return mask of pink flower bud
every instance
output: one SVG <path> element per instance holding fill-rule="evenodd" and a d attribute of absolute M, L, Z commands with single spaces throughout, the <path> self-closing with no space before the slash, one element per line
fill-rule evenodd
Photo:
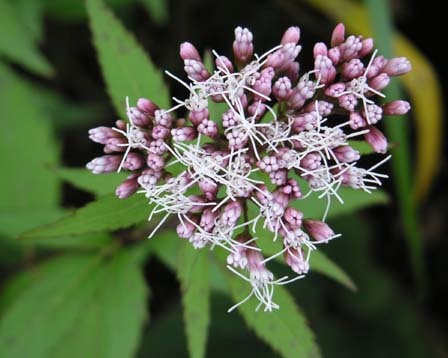
<path fill-rule="evenodd" d="M 191 121 L 195 126 L 199 126 L 201 122 L 207 119 L 209 119 L 209 112 L 207 108 L 203 108 L 205 109 L 192 111 L 189 114 L 189 118 Z"/>
<path fill-rule="evenodd" d="M 334 66 L 338 65 L 340 61 L 340 55 L 341 57 L 340 51 L 338 47 L 333 47 L 328 50 L 328 56 L 331 60 Z"/>
<path fill-rule="evenodd" d="M 284 218 L 293 229 L 298 228 L 300 228 L 302 224 L 303 214 L 303 213 L 294 208 L 290 207 L 287 207 L 284 214 Z"/>
<path fill-rule="evenodd" d="M 386 153 L 387 151 L 388 143 L 386 138 L 382 132 L 374 126 L 370 126 L 368 127 L 369 131 L 368 133 L 364 135 L 365 140 L 369 143 L 373 150 L 378 153 Z"/>
<path fill-rule="evenodd" d="M 122 152 L 126 151 L 126 147 L 127 141 L 128 140 L 123 137 L 119 137 L 121 138 L 110 138 L 106 143 L 104 147 L 104 153 Z"/>
<path fill-rule="evenodd" d="M 126 130 L 126 122 L 122 120 L 117 120 L 115 123 L 115 124 L 117 128 L 122 130 Z"/>
<path fill-rule="evenodd" d="M 403 115 L 407 113 L 410 109 L 411 108 L 409 102 L 401 100 L 396 100 L 391 102 L 390 102 L 382 106 L 383 112 L 386 115 Z"/>
<path fill-rule="evenodd" d="M 148 126 L 150 124 L 150 120 L 149 119 L 144 112 L 140 111 L 137 107 L 130 107 L 128 113 L 129 119 L 133 125 L 137 126 L 142 127 Z"/>
<path fill-rule="evenodd" d="M 350 115 L 349 123 L 350 127 L 354 130 L 367 126 L 367 123 L 363 116 L 362 116 L 357 112 L 351 112 Z"/>
<path fill-rule="evenodd" d="M 91 173 L 98 174 L 115 172 L 118 168 L 122 159 L 122 155 L 104 155 L 106 156 L 99 157 L 94 159 L 88 163 L 87 162 L 86 168 L 93 172 Z"/>
<path fill-rule="evenodd" d="M 322 157 L 317 153 L 309 153 L 302 159 L 299 166 L 307 170 L 313 171 L 321 167 Z"/>
<path fill-rule="evenodd" d="M 325 93 L 327 96 L 334 97 L 338 97 L 342 94 L 341 93 L 345 91 L 346 87 L 347 86 L 343 83 L 336 83 L 332 85 L 331 85 L 325 89 Z"/>
<path fill-rule="evenodd" d="M 153 128 L 152 133 L 152 137 L 155 139 L 165 139 L 169 137 L 170 135 L 170 130 L 163 126 L 157 125 Z"/>
<path fill-rule="evenodd" d="M 305 254 L 303 249 L 288 248 L 288 250 L 286 250 L 284 255 L 286 264 L 291 267 L 292 270 L 298 274 L 306 274 L 309 270 L 310 267 L 308 262 L 307 262 Z"/>
<path fill-rule="evenodd" d="M 195 128 L 186 126 L 187 127 L 175 128 L 171 130 L 171 134 L 173 138 L 174 141 L 180 141 L 178 142 L 185 141 L 189 141 L 194 140 L 197 136 L 197 132 Z"/>
<path fill-rule="evenodd" d="M 322 42 L 319 42 L 315 44 L 313 51 L 314 58 L 316 59 L 317 56 L 327 56 L 328 52 L 327 46 Z"/>
<path fill-rule="evenodd" d="M 335 156 L 339 162 L 348 163 L 356 161 L 360 159 L 360 157 L 359 152 L 353 149 L 352 147 L 348 146 L 342 146 L 334 149 L 333 148 L 333 152 Z"/>
<path fill-rule="evenodd" d="M 288 98 L 291 92 L 291 80 L 287 77 L 280 77 L 274 84 L 272 91 L 274 96 L 275 96 L 278 101 L 286 101 Z"/>
<path fill-rule="evenodd" d="M 274 172 L 280 169 L 275 156 L 266 156 L 261 159 L 261 160 L 257 162 L 257 167 L 264 172 L 268 173 L 273 172 Z"/>
<path fill-rule="evenodd" d="M 288 179 L 287 183 L 282 188 L 283 193 L 287 195 L 292 199 L 296 199 L 301 197 L 302 196 L 299 185 L 295 179 Z"/>
<path fill-rule="evenodd" d="M 112 129 L 112 128 L 102 126 L 100 127 L 94 128 L 89 130 L 89 138 L 93 141 L 102 144 L 107 144 L 111 138 L 118 138 L 122 136 L 120 133 Z"/>
<path fill-rule="evenodd" d="M 158 126 L 159 125 L 163 126 L 167 128 L 171 128 L 172 126 L 173 118 L 172 120 L 172 115 L 164 110 L 156 110 L 154 114 L 155 118 L 155 122 Z"/>
<path fill-rule="evenodd" d="M 179 237 L 182 238 L 187 239 L 191 238 L 191 237 L 196 229 L 195 225 L 191 222 L 187 220 L 184 220 L 184 222 L 177 225 L 176 231 Z"/>
<path fill-rule="evenodd" d="M 216 122 L 206 119 L 204 119 L 199 125 L 197 128 L 197 131 L 202 134 L 211 138 L 217 137 L 218 133 L 218 127 L 216 123 Z"/>
<path fill-rule="evenodd" d="M 126 158 L 123 162 L 122 168 L 128 170 L 133 171 L 139 169 L 143 166 L 145 161 L 144 160 L 142 156 L 136 153 L 132 152 L 130 152 L 126 157 Z"/>
<path fill-rule="evenodd" d="M 159 109 L 159 107 L 151 101 L 148 99 L 144 98 L 140 98 L 137 102 L 137 107 L 140 111 L 144 112 L 147 116 L 154 117 L 154 112 Z"/>
<path fill-rule="evenodd" d="M 356 96 L 352 94 L 347 94 L 339 97 L 338 100 L 340 106 L 350 112 L 353 112 L 355 109 L 358 103 L 358 100 Z"/>
<path fill-rule="evenodd" d="M 317 115 L 315 111 L 310 112 L 302 114 L 293 118 L 292 129 L 294 132 L 299 133 L 306 130 L 308 131 L 314 129 L 317 125 Z"/>
<path fill-rule="evenodd" d="M 207 200 L 212 201 L 216 199 L 216 197 L 219 188 L 217 183 L 216 183 L 211 180 L 205 179 L 200 181 L 199 181 L 198 185 L 201 191 L 204 193 Z"/>
<path fill-rule="evenodd" d="M 411 71 L 412 67 L 410 62 L 407 58 L 403 57 L 398 57 L 400 58 L 395 58 L 388 60 L 383 69 L 383 72 L 387 73 L 390 76 L 397 76 L 405 74 Z"/>
<path fill-rule="evenodd" d="M 386 73 L 382 73 L 377 76 L 373 78 L 369 81 L 369 86 L 375 90 L 378 91 L 380 91 L 387 87 L 390 82 L 390 78 Z"/>
<path fill-rule="evenodd" d="M 163 168 L 165 163 L 163 157 L 162 157 L 159 155 L 153 153 L 149 153 L 147 157 L 146 161 L 148 168 L 149 168 L 155 171 L 159 171 Z"/>
<path fill-rule="evenodd" d="M 362 75 L 364 71 L 364 66 L 362 62 L 358 59 L 356 58 L 347 62 L 342 65 L 342 74 L 346 80 L 351 80 Z"/>
<path fill-rule="evenodd" d="M 242 205 L 240 201 L 233 201 L 231 202 L 225 206 L 223 212 L 221 216 L 222 223 L 227 226 L 232 227 L 236 224 L 239 218 L 242 214 L 243 209 Z"/>
<path fill-rule="evenodd" d="M 348 61 L 358 56 L 358 52 L 361 50 L 362 46 L 361 38 L 360 37 L 356 37 L 352 35 L 347 38 L 340 46 L 339 44 L 340 55 L 341 53 L 340 61 L 344 61 L 342 62 Z"/>
<path fill-rule="evenodd" d="M 158 139 L 149 143 L 149 148 L 150 152 L 156 154 L 161 155 L 166 152 L 167 149 L 163 140 L 164 139 Z"/>
<path fill-rule="evenodd" d="M 286 183 L 287 179 L 287 175 L 288 173 L 286 169 L 280 169 L 280 170 L 268 173 L 272 184 L 275 185 L 283 185 Z"/>
<path fill-rule="evenodd" d="M 237 27 L 235 30 L 235 40 L 233 43 L 233 49 L 234 55 L 236 62 L 240 64 L 244 64 L 248 62 L 252 56 L 253 52 L 253 43 L 252 45 L 253 36 L 251 32 L 246 28 Z"/>
<path fill-rule="evenodd" d="M 139 186 L 138 180 L 137 180 L 139 175 L 138 174 L 134 174 L 128 177 L 128 178 L 118 186 L 115 192 L 115 195 L 120 199 L 124 199 L 130 196 L 136 192 L 138 190 Z"/>
<path fill-rule="evenodd" d="M 206 208 L 203 212 L 201 216 L 200 223 L 200 227 L 204 229 L 207 232 L 212 232 L 212 231 L 215 226 L 215 222 L 220 213 L 219 210 L 214 211 L 210 208 Z"/>
<path fill-rule="evenodd" d="M 334 28 L 331 39 L 331 46 L 333 47 L 338 46 L 344 42 L 345 38 L 345 28 L 344 24 L 340 23 Z"/>
<path fill-rule="evenodd" d="M 314 67 L 318 74 L 320 79 L 320 83 L 327 84 L 332 83 L 336 76 L 336 70 L 330 58 L 325 55 L 320 55 L 320 54 L 315 57 Z"/>
<path fill-rule="evenodd" d="M 151 187 L 157 184 L 158 180 L 162 177 L 162 172 L 160 171 L 154 171 L 150 169 L 146 169 L 142 173 L 138 178 L 138 182 L 142 188 L 146 188 Z"/>
<path fill-rule="evenodd" d="M 184 60 L 195 60 L 201 62 L 201 58 L 195 46 L 188 42 L 185 42 L 180 45 L 180 57 Z"/>
<path fill-rule="evenodd" d="M 330 239 L 335 235 L 332 229 L 325 223 L 320 221 L 314 220 L 304 220 L 304 226 L 305 228 L 313 238 L 317 241 L 324 242 L 329 240 Z"/>
<path fill-rule="evenodd" d="M 289 27 L 285 32 L 281 40 L 281 45 L 285 45 L 288 43 L 292 43 L 296 44 L 299 42 L 300 38 L 300 28 L 298 27 Z"/>
<path fill-rule="evenodd" d="M 226 72 L 230 72 L 231 74 L 234 70 L 233 65 L 229 59 L 225 56 L 220 56 L 215 59 L 215 61 L 216 67 L 221 69 L 225 71 Z"/>
<path fill-rule="evenodd" d="M 300 67 L 298 62 L 292 62 L 289 66 L 285 71 L 284 75 L 292 81 L 292 82 L 296 82 L 299 76 L 299 69 Z"/>
<path fill-rule="evenodd" d="M 199 82 L 203 82 L 207 80 L 210 76 L 210 74 L 207 70 L 202 62 L 194 59 L 185 59 L 184 62 L 184 69 L 188 76 L 192 78 L 194 80 Z"/>
<path fill-rule="evenodd" d="M 367 55 L 373 50 L 374 46 L 374 42 L 372 38 L 367 38 L 362 41 L 362 47 L 360 51 L 358 52 L 358 56 L 361 58 Z"/>
<path fill-rule="evenodd" d="M 382 119 L 382 108 L 374 104 L 371 104 L 366 106 L 366 110 L 363 111 L 363 114 L 366 119 L 368 124 L 375 124 Z"/>

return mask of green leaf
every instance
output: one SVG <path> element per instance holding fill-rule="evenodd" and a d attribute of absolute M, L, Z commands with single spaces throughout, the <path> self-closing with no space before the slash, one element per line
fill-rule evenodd
<path fill-rule="evenodd" d="M 0 214 L 0 234 L 10 237 L 15 237 L 19 234 L 27 230 L 29 230 L 37 226 L 55 221 L 65 215 L 64 211 L 57 208 L 52 209 L 34 210 L 5 211 Z"/>
<path fill-rule="evenodd" d="M 62 167 L 62 168 L 55 169 L 56 174 L 62 179 L 78 188 L 95 194 L 96 195 L 106 195 L 115 192 L 116 187 L 122 182 L 124 181 L 129 174 L 127 173 L 112 173 L 97 175 L 83 168 L 67 168 Z"/>
<path fill-rule="evenodd" d="M 145 302 L 147 293 L 144 280 L 131 254 L 126 251 L 121 251 L 110 258 L 107 253 L 101 256 L 83 255 L 66 255 L 48 261 L 13 280 L 7 287 L 4 293 L 9 299 L 6 305 L 6 310 L 0 323 L 0 356 L 13 357 L 132 357 L 136 350 L 140 335 L 140 330 L 146 318 Z M 36 302 L 40 303 L 37 311 Z"/>
<path fill-rule="evenodd" d="M 121 24 L 101 0 L 86 0 L 93 40 L 109 94 L 116 109 L 120 115 L 125 116 L 125 100 L 128 95 L 131 104 L 141 97 L 149 98 L 161 107 L 167 107 L 169 103 L 168 91 L 161 74 L 155 67 L 135 39 Z"/>
<path fill-rule="evenodd" d="M 2 199 L 0 203 L 0 216 L 11 211 L 16 212 L 20 210 L 36 210 L 43 211 L 57 207 L 60 200 L 60 190 L 58 186 L 59 181 L 47 167 L 57 165 L 58 157 L 58 148 L 53 137 L 50 124 L 41 108 L 34 105 L 33 93 L 29 85 L 13 73 L 9 68 L 0 63 L 0 105 L 3 117 L 8 122 L 0 133 L 0 166 L 4 171 L 0 178 L 0 195 Z M 0 10 L 0 18 L 4 14 Z M 4 5 L 1 1 L 0 7 Z"/>
<path fill-rule="evenodd" d="M 36 41 L 36 36 L 31 33 L 21 22 L 13 6 L 6 0 L 0 0 L 0 33 L 3 33 L 0 37 L 0 56 L 19 64 L 31 71 L 37 74 L 45 76 L 49 76 L 53 73 L 53 69 L 46 59 L 39 52 Z"/>
<path fill-rule="evenodd" d="M 238 308 L 248 326 L 263 340 L 268 344 L 283 357 L 319 357 L 320 353 L 313 334 L 304 315 L 291 296 L 285 288 L 281 286 L 275 287 L 274 300 L 281 308 L 272 312 L 255 311 L 259 301 L 254 297 L 246 302 Z M 248 283 L 229 272 L 222 272 L 228 285 L 232 296 L 235 302 L 239 302 L 245 298 L 250 292 L 250 286 Z"/>
<path fill-rule="evenodd" d="M 310 272 L 316 271 L 330 278 L 343 285 L 353 291 L 356 291 L 357 289 L 355 284 L 345 271 L 344 271 L 336 264 L 331 260 L 320 250 L 317 250 L 312 253 L 310 260 Z"/>
<path fill-rule="evenodd" d="M 15 7 L 16 14 L 17 14 L 23 26 L 27 28 L 29 35 L 38 42 L 42 40 L 43 34 L 44 17 L 44 12 L 46 4 L 46 0 L 37 1 L 31 0 L 9 0 L 11 4 Z"/>
<path fill-rule="evenodd" d="M 180 251 L 178 267 L 178 277 L 181 283 L 182 299 L 184 310 L 184 318 L 189 351 L 192 358 L 198 358 L 205 357 L 205 353 L 207 340 L 207 332 L 210 319 L 210 302 L 209 267 L 208 252 L 203 250 L 196 250 L 189 244 L 185 243 Z"/>
<path fill-rule="evenodd" d="M 163 25 L 167 23 L 169 15 L 168 9 L 168 5 L 166 0 L 139 0 L 146 9 L 151 17 L 151 19 L 159 25 Z"/>
<path fill-rule="evenodd" d="M 80 235 L 98 232 L 109 231 L 124 228 L 146 221 L 149 215 L 151 209 L 146 198 L 142 195 L 135 195 L 129 198 L 121 200 L 111 194 L 99 199 L 91 203 L 69 215 L 53 223 L 33 229 L 21 235 L 23 239 L 37 238 L 60 237 L 75 235 Z"/>

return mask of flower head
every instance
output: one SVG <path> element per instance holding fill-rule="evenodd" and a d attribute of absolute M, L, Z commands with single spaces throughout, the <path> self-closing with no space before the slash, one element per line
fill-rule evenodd
<path fill-rule="evenodd" d="M 299 28 L 291 27 L 284 34 L 279 45 L 261 55 L 254 54 L 253 35 L 247 28 L 236 27 L 233 49 L 235 63 L 214 51 L 216 66 L 212 72 L 206 68 L 199 53 L 191 43 L 182 43 L 180 53 L 188 79 L 184 80 L 166 71 L 188 91 L 184 100 L 173 98 L 175 105 L 171 108 L 161 108 L 150 100 L 141 98 L 133 108 L 127 99 L 127 121 L 118 120 L 116 128 L 97 127 L 89 132 L 91 140 L 103 144 L 107 155 L 93 160 L 86 166 L 96 174 L 124 170 L 132 173 L 116 190 L 118 198 L 125 198 L 137 192 L 144 194 L 153 207 L 148 218 L 161 217 L 150 237 L 172 216 L 177 222 L 177 234 L 197 248 L 222 248 L 228 251 L 227 265 L 230 270 L 249 283 L 251 290 L 248 296 L 231 310 L 255 295 L 266 312 L 279 307 L 274 301 L 274 287 L 298 280 L 309 271 L 312 253 L 319 245 L 339 236 L 325 222 L 333 199 L 344 202 L 338 192 L 342 185 L 371 193 L 387 176 L 376 171 L 389 157 L 366 169 L 359 166 L 360 154 L 353 146 L 358 141 L 366 141 L 376 153 L 387 152 L 387 139 L 375 125 L 390 115 L 405 114 L 410 108 L 409 103 L 397 100 L 381 105 L 377 101 L 385 97 L 382 91 L 389 83 L 390 77 L 404 74 L 412 68 L 406 58 L 385 59 L 374 50 L 373 40 L 355 36 L 345 37 L 345 27 L 341 23 L 334 29 L 330 46 L 320 42 L 314 46 L 314 68 L 300 72 L 297 58 L 301 50 Z M 323 217 L 310 218 L 300 209 L 302 201 L 313 193 L 323 200 Z M 275 278 L 267 266 L 270 260 L 282 257 L 292 270 L 293 277 Z M 257 244 L 260 240 L 277 240 L 282 247 L 278 252 L 266 258 Z M 227 108 L 220 118 L 210 111 L 212 102 L 222 102 Z M 261 227 L 271 232 L 271 237 L 260 237 L 256 234 Z M 179 107 L 187 111 L 186 118 L 176 118 L 176 111 Z"/>

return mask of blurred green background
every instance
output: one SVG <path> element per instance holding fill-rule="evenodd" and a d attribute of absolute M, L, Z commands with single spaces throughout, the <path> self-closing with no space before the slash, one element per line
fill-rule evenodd
<path fill-rule="evenodd" d="M 121 23 L 136 39 L 158 69 L 183 73 L 177 49 L 182 41 L 191 41 L 202 51 L 213 48 L 230 54 L 235 26 L 248 26 L 255 35 L 255 47 L 260 53 L 277 43 L 286 27 L 300 25 L 302 50 L 300 58 L 302 68 L 311 68 L 313 43 L 328 40 L 336 23 L 343 21 L 351 33 L 373 36 L 381 53 L 409 57 L 415 70 L 394 84 L 387 95 L 409 99 L 414 109 L 406 119 L 390 119 L 385 129 L 391 142 L 394 158 L 386 170 L 392 174 L 384 189 L 387 194 L 339 212 L 330 223 L 343 237 L 321 248 L 345 273 L 333 279 L 311 272 L 308 278 L 287 287 L 308 322 L 323 357 L 448 357 L 447 262 L 447 173 L 443 124 L 444 93 L 447 71 L 443 50 L 443 17 L 437 1 L 377 0 L 356 1 L 282 0 L 211 1 L 191 0 L 103 0 L 118 19 L 93 0 L 87 13 L 84 1 L 66 0 L 0 0 L 0 162 L 1 166 L 0 191 L 0 357 L 188 357 L 248 357 L 307 356 L 300 350 L 278 348 L 274 326 L 256 329 L 247 314 L 225 313 L 232 303 L 219 273 L 210 272 L 210 317 L 206 314 L 209 302 L 183 297 L 187 280 L 174 262 L 181 248 L 171 242 L 172 232 L 157 235 L 153 243 L 141 242 L 148 230 L 143 224 L 128 230 L 129 225 L 143 221 L 147 214 L 136 199 L 123 206 L 109 195 L 122 176 L 93 177 L 81 169 L 90 159 L 101 154 L 101 147 L 88 140 L 87 130 L 98 125 L 111 125 L 119 117 L 112 103 L 132 79 L 141 84 L 160 80 L 153 66 L 130 66 L 131 62 L 108 64 L 106 43 L 112 41 L 117 52 L 129 51 L 138 64 L 147 60 L 127 32 L 116 31 L 111 41 L 106 31 Z M 301 344 L 301 332 L 281 321 L 285 330 Z M 98 205 L 70 215 L 97 197 L 101 198 Z M 194 333 L 196 319 L 200 332 L 209 324 L 208 338 Z M 102 221 L 94 215 L 108 211 L 113 214 Z M 166 81 L 173 96 L 181 89 Z M 351 286 L 350 276 L 357 290 L 346 289 L 335 281 Z"/>

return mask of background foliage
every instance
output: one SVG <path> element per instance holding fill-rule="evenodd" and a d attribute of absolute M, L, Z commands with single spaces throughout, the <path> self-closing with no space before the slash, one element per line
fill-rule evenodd
<path fill-rule="evenodd" d="M 432 8 L 416 1 L 284 0 L 273 1 L 129 0 L 0 0 L 0 101 L 2 129 L 0 133 L 0 267 L 2 289 L 0 295 L 0 357 L 145 357 L 190 356 L 194 358 L 227 356 L 288 357 L 394 357 L 401 354 L 407 357 L 447 356 L 446 278 L 442 267 L 446 261 L 446 186 L 446 164 L 442 151 L 442 77 L 447 75 L 437 46 L 425 40 L 437 31 L 436 10 L 430 19 L 421 19 L 420 10 Z M 414 110 L 406 121 L 391 119 L 388 130 L 395 154 L 391 168 L 395 182 L 370 195 L 347 190 L 341 194 L 348 204 L 333 206 L 330 223 L 344 236 L 314 255 L 309 278 L 275 292 L 281 310 L 270 314 L 254 313 L 255 301 L 228 315 L 227 308 L 247 295 L 247 286 L 222 267 L 223 253 L 196 251 L 177 238 L 169 226 L 150 241 L 145 239 L 150 229 L 146 223 L 148 205 L 141 196 L 119 201 L 112 193 L 124 176 L 117 174 L 94 176 L 82 168 L 87 161 L 99 153 L 99 147 L 87 141 L 88 128 L 110 124 L 123 113 L 125 95 L 133 101 L 143 95 L 164 106 L 178 89 L 169 87 L 161 70 L 183 71 L 177 52 L 179 43 L 188 39 L 204 51 L 214 47 L 228 53 L 235 25 L 244 25 L 253 29 L 257 48 L 266 49 L 277 42 L 285 28 L 293 24 L 301 26 L 304 51 L 302 66 L 309 68 L 313 41 L 327 41 L 336 22 L 344 21 L 350 31 L 375 36 L 380 52 L 409 56 L 415 70 L 394 86 L 392 97 L 401 90 L 413 103 Z M 303 202 L 308 213 L 320 213 L 322 209 L 312 198 Z M 280 273 L 288 269 L 279 263 L 273 263 Z"/>

